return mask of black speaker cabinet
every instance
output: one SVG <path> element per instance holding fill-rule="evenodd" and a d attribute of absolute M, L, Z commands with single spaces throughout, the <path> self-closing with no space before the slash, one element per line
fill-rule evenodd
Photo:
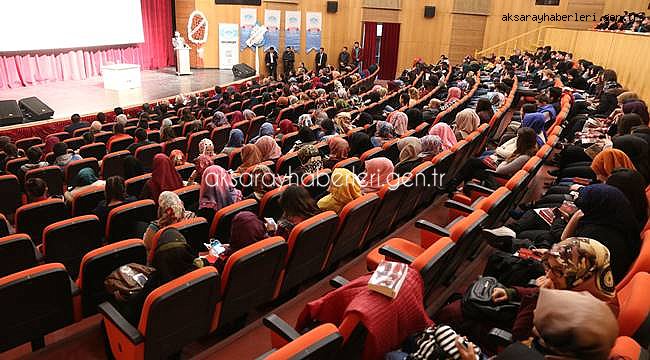
<path fill-rule="evenodd" d="M 327 12 L 330 13 L 336 13 L 338 10 L 338 1 L 327 1 Z"/>
<path fill-rule="evenodd" d="M 425 18 L 431 18 L 435 17 L 436 7 L 434 6 L 425 6 L 424 14 Z"/>
<path fill-rule="evenodd" d="M 242 63 L 243 64 L 238 64 L 233 66 L 232 71 L 235 78 L 246 78 L 250 77 L 255 76 L 255 69 L 254 69 L 247 65 Z"/>
<path fill-rule="evenodd" d="M 17 102 L 14 100 L 2 100 L 0 103 L 0 126 L 14 125 L 23 123 L 23 116 L 22 112 L 19 107 Z"/>
<path fill-rule="evenodd" d="M 39 99 L 36 97 L 30 97 L 19 100 L 19 105 L 22 110 L 29 121 L 33 121 L 44 120 L 52 118 L 54 114 L 54 111 Z"/>

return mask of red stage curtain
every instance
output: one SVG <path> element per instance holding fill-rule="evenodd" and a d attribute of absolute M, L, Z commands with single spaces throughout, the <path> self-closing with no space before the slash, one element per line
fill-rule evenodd
<path fill-rule="evenodd" d="M 379 78 L 382 79 L 391 80 L 395 79 L 397 67 L 397 57 L 399 45 L 400 25 L 399 23 L 383 23 L 381 47 L 380 52 L 380 67 Z"/>
<path fill-rule="evenodd" d="M 80 80 L 101 75 L 101 66 L 110 63 L 125 63 L 140 64 L 143 70 L 169 66 L 174 64 L 174 55 L 171 43 L 172 31 L 171 0 L 141 0 L 145 44 L 93 48 L 40 51 L 36 53 L 26 53 L 15 55 L 0 56 L 0 89 L 13 88 L 39 84 L 52 81 Z"/>
<path fill-rule="evenodd" d="M 376 52 L 377 22 L 364 22 L 364 33 L 363 48 L 362 57 L 363 67 L 367 69 L 370 65 L 375 64 L 376 58 Z"/>

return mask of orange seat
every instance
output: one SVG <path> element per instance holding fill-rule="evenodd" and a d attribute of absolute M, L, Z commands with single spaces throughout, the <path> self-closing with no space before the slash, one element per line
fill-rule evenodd
<path fill-rule="evenodd" d="M 242 211 L 249 211 L 257 214 L 257 201 L 253 199 L 246 199 L 222 208 L 216 212 L 211 222 L 210 233 L 210 238 L 215 238 L 224 243 L 229 243 L 230 239 L 232 218 L 233 219 L 235 215 Z"/>
<path fill-rule="evenodd" d="M 300 168 L 301 164 L 300 160 L 297 152 L 292 152 L 282 156 L 277 160 L 275 168 L 278 175 L 288 175 L 295 172 Z"/>
<path fill-rule="evenodd" d="M 633 277 L 626 285 L 618 290 L 616 294 L 619 305 L 618 323 L 619 321 L 619 335 L 633 337 L 641 346 L 646 347 L 650 344 L 650 305 L 647 294 L 650 287 L 650 274 L 646 272 L 638 272 Z"/>
<path fill-rule="evenodd" d="M 283 215 L 283 210 L 279 203 L 282 194 L 287 187 L 288 186 L 281 186 L 281 187 L 271 190 L 264 194 L 264 195 L 260 201 L 259 210 L 259 216 L 265 218 L 269 218 L 278 219 Z"/>
<path fill-rule="evenodd" d="M 342 160 L 335 164 L 334 168 L 332 170 L 336 169 L 337 168 L 344 168 L 352 172 L 357 175 L 361 174 L 364 170 L 364 163 L 361 161 L 356 157 L 350 157 L 350 158 L 343 160 Z"/>
<path fill-rule="evenodd" d="M 134 155 L 138 161 L 140 161 L 144 169 L 151 169 L 155 155 L 162 152 L 162 145 L 158 144 L 148 144 L 150 145 L 139 146 L 136 150 Z"/>
<path fill-rule="evenodd" d="M 24 270 L 33 267 L 37 265 L 37 252 L 30 238 L 27 234 L 15 234 L 2 237 L 0 239 L 0 277 L 6 276 L 16 272 Z"/>
<path fill-rule="evenodd" d="M 187 144 L 187 148 L 185 152 L 187 157 L 190 161 L 194 159 L 199 156 L 199 151 L 198 146 L 200 141 L 204 139 L 209 137 L 210 133 L 206 130 L 200 131 L 193 133 L 188 137 Z"/>
<path fill-rule="evenodd" d="M 15 223 L 16 233 L 24 233 L 30 236 L 35 245 L 41 244 L 43 231 L 47 225 L 68 218 L 68 212 L 62 199 L 47 199 L 22 206 L 16 210 Z"/>
<path fill-rule="evenodd" d="M 89 158 L 102 159 L 106 155 L 107 151 L 105 144 L 101 142 L 97 142 L 90 144 L 84 145 L 79 148 L 79 155 L 83 158 Z"/>
<path fill-rule="evenodd" d="M 110 153 L 126 150 L 130 145 L 134 143 L 134 139 L 130 136 L 126 137 L 125 137 L 111 141 L 109 141 L 109 143 L 107 147 L 107 151 Z"/>
<path fill-rule="evenodd" d="M 4 214 L 7 218 L 11 218 L 15 212 L 22 203 L 20 184 L 17 176 L 9 174 L 10 175 L 0 175 L 0 197 L 3 201 L 0 201 L 0 213 Z"/>
<path fill-rule="evenodd" d="M 344 339 L 338 331 L 337 327 L 332 324 L 328 323 L 322 324 L 302 335 L 294 331 L 288 343 L 282 347 L 265 354 L 258 358 L 258 360 L 278 360 L 291 359 L 314 360 L 335 360 L 340 351 Z M 271 329 L 277 332 L 277 329 Z"/>
<path fill-rule="evenodd" d="M 99 164 L 96 158 L 85 158 L 78 160 L 72 161 L 65 166 L 64 171 L 64 183 L 70 185 L 80 170 L 86 168 L 90 168 L 96 173 L 94 174 L 99 174 Z"/>
<path fill-rule="evenodd" d="M 200 186 L 198 183 L 193 185 L 189 185 L 178 189 L 174 191 L 179 197 L 183 203 L 187 211 L 191 211 L 196 212 L 198 209 L 199 204 Z"/>
<path fill-rule="evenodd" d="M 92 214 L 93 211 L 97 206 L 105 197 L 105 190 L 103 186 L 95 186 L 86 188 L 79 191 L 74 194 L 71 205 L 71 215 L 74 217 L 84 215 Z"/>
<path fill-rule="evenodd" d="M 38 168 L 27 171 L 25 175 L 25 182 L 31 178 L 40 178 L 46 182 L 48 189 L 48 193 L 50 196 L 57 195 L 62 195 L 64 192 L 64 180 L 63 173 L 58 166 L 45 166 L 47 167 Z"/>
<path fill-rule="evenodd" d="M 619 336 L 616 341 L 610 352 L 609 359 L 641 360 L 645 360 L 650 358 L 650 355 L 647 349 L 643 348 L 633 339 L 629 337 L 625 336 Z"/>
<path fill-rule="evenodd" d="M 142 238 L 145 229 L 147 224 L 156 219 L 156 207 L 153 200 L 141 200 L 122 205 L 114 208 L 109 212 L 106 225 L 105 234 L 105 242 L 112 243 L 123 240 L 134 238 Z"/>
<path fill-rule="evenodd" d="M 86 253 L 100 246 L 102 234 L 99 219 L 94 215 L 84 215 L 77 217 L 64 220 L 48 225 L 43 231 L 43 239 L 41 250 L 45 262 L 54 263 L 62 263 L 66 268 L 72 279 L 77 278 L 80 261 Z"/>
<path fill-rule="evenodd" d="M 302 181 L 302 185 L 310 194 L 313 199 L 317 200 L 328 194 L 327 193 L 329 188 L 331 177 L 332 170 L 328 169 L 321 169 L 315 173 L 305 176 Z"/>
<path fill-rule="evenodd" d="M 136 197 L 136 198 L 140 196 L 147 181 L 151 179 L 151 173 L 147 173 L 142 175 L 130 178 L 125 180 L 126 193 L 131 196 Z"/>
<path fill-rule="evenodd" d="M 164 153 L 168 156 L 170 155 L 173 150 L 179 150 L 184 153 L 185 153 L 187 144 L 187 138 L 185 137 L 180 137 L 180 136 L 175 138 L 164 143 L 163 144 L 163 153 Z"/>
<path fill-rule="evenodd" d="M 405 194 L 407 188 L 404 186 L 398 186 L 400 179 L 396 179 L 385 185 L 377 194 L 381 199 L 380 204 L 368 228 L 364 241 L 368 243 L 388 233 L 391 229 L 392 224 L 399 207 L 402 203 L 401 200 Z"/>
<path fill-rule="evenodd" d="M 121 151 L 113 152 L 106 155 L 103 159 L 101 164 L 100 177 L 104 179 L 107 179 L 112 176 L 118 175 L 123 177 L 125 176 L 124 167 L 125 158 L 131 155 L 129 151 L 123 150 Z"/>
<path fill-rule="evenodd" d="M 628 271 L 626 275 L 616 286 L 617 290 L 621 289 L 627 285 L 637 273 L 643 272 L 650 273 L 650 231 L 645 231 L 642 237 L 642 242 L 640 252 L 636 259 Z"/>

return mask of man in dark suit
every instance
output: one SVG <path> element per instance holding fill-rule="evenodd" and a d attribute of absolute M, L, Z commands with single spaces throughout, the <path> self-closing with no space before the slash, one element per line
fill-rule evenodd
<path fill-rule="evenodd" d="M 295 56 L 295 54 L 293 50 L 292 47 L 288 46 L 284 52 L 283 51 L 282 59 L 284 67 L 284 74 L 287 79 L 294 70 Z"/>
<path fill-rule="evenodd" d="M 274 79 L 277 79 L 277 72 L 278 54 L 275 49 L 274 47 L 270 47 L 270 49 L 266 52 L 265 57 L 265 62 L 268 70 L 269 76 L 270 76 Z"/>
<path fill-rule="evenodd" d="M 327 65 L 327 55 L 324 50 L 325 49 L 321 47 L 315 58 L 315 69 L 317 73 L 322 69 L 326 67 Z"/>
<path fill-rule="evenodd" d="M 339 70 L 343 71 L 349 65 L 351 57 L 347 47 L 343 47 L 342 51 L 340 52 L 338 61 L 339 63 Z"/>
<path fill-rule="evenodd" d="M 83 121 L 82 122 L 79 114 L 73 114 L 71 117 L 71 124 L 64 128 L 64 130 L 70 134 L 73 134 L 75 130 L 90 126 L 88 122 Z"/>
<path fill-rule="evenodd" d="M 359 65 L 361 61 L 362 55 L 362 50 L 358 41 L 354 41 L 354 46 L 352 50 L 352 63 L 355 67 Z"/>

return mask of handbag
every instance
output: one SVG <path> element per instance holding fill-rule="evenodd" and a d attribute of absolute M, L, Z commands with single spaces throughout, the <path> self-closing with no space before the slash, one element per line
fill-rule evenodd
<path fill-rule="evenodd" d="M 545 274 L 544 269 L 540 261 L 532 257 L 520 256 L 516 256 L 510 253 L 498 250 L 489 256 L 483 275 L 487 277 L 493 277 L 499 282 L 507 287 L 518 286 L 528 286 L 529 282 Z M 523 249 L 519 249 L 520 255 L 525 255 Z"/>
<path fill-rule="evenodd" d="M 129 263 L 116 269 L 107 276 L 104 282 L 104 284 L 106 291 L 114 296 L 116 300 L 126 302 L 132 296 L 142 290 L 152 273 L 156 271 L 155 268 L 135 263 Z"/>
<path fill-rule="evenodd" d="M 508 301 L 497 303 L 492 302 L 492 295 L 495 288 L 507 288 L 492 277 L 481 277 L 469 287 L 463 296 L 461 303 L 461 308 L 464 315 L 469 318 L 480 320 L 484 319 L 499 323 L 509 323 L 513 322 L 517 314 L 519 307 L 519 303 Z"/>

